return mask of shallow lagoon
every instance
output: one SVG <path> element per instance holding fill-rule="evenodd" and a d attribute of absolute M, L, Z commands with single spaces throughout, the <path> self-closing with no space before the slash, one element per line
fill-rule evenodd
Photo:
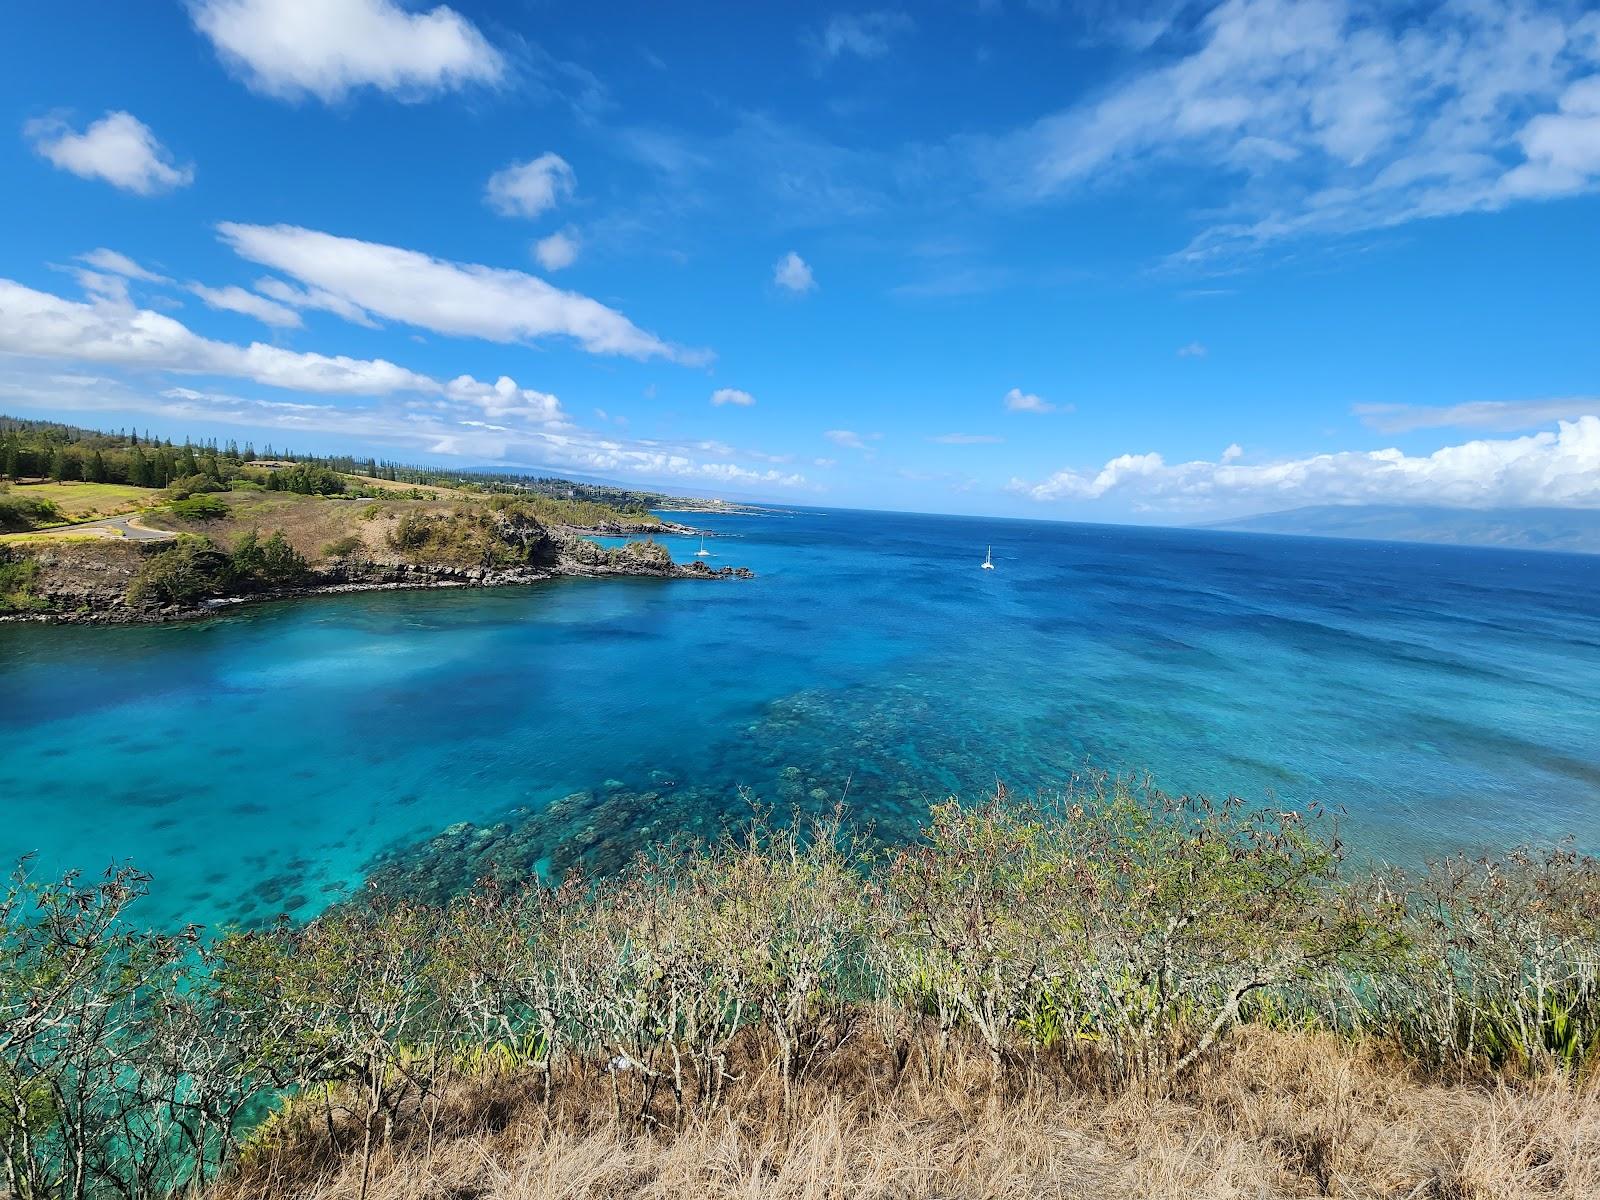
<path fill-rule="evenodd" d="M 153 628 L 0 627 L 0 858 L 36 851 L 49 869 L 131 859 L 157 876 L 147 920 L 260 921 L 281 910 L 305 916 L 360 881 L 375 855 L 461 822 L 535 813 L 576 792 L 544 833 L 602 860 L 684 827 L 708 831 L 755 799 L 785 808 L 847 802 L 893 837 L 908 831 L 928 800 L 1006 782 L 1024 789 L 1059 785 L 1085 766 L 1151 774 L 1165 788 L 1341 807 L 1341 829 L 1359 852 L 1408 860 L 1449 847 L 1489 847 L 1570 836 L 1600 850 L 1600 557 L 1007 521 L 830 511 L 705 519 L 718 559 L 756 569 L 753 582 L 561 581 L 526 589 L 351 595 L 249 608 L 203 623 Z M 977 570 L 991 541 L 998 571 Z"/>

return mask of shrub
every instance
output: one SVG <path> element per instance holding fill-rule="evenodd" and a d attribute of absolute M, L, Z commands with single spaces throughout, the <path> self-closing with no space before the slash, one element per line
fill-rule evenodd
<path fill-rule="evenodd" d="M 377 517 L 383 510 L 382 505 L 377 503 L 369 503 L 361 508 L 357 513 L 357 518 L 362 521 L 370 521 Z"/>
<path fill-rule="evenodd" d="M 35 592 L 41 574 L 39 564 L 29 556 L 15 553 L 0 545 L 0 613 L 31 611 L 43 611 L 48 603 Z"/>
<path fill-rule="evenodd" d="M 175 501 L 183 501 L 194 495 L 205 494 L 227 490 L 226 486 L 204 474 L 192 474 L 176 480 L 167 489 Z"/>
<path fill-rule="evenodd" d="M 471 567 L 505 567 L 553 560 L 556 548 L 542 525 L 518 507 L 491 508 L 480 504 L 468 504 L 445 514 L 426 514 L 407 510 L 388 533 L 389 546 L 416 561 L 438 562 Z"/>
<path fill-rule="evenodd" d="M 293 466 L 268 473 L 265 479 L 266 490 L 293 492 L 308 495 L 336 495 L 346 492 L 347 480 L 343 475 L 328 468 L 308 463 L 300 463 Z"/>
<path fill-rule="evenodd" d="M 117 917 L 133 876 L 111 876 L 109 893 L 67 882 L 0 897 L 0 1095 L 22 1100 L 0 1114 L 0 1141 L 20 1127 L 40 1170 L 144 1171 L 138 1187 L 100 1178 L 84 1195 L 150 1195 L 201 1182 L 235 1152 L 249 1098 L 268 1085 L 293 1099 L 277 1130 L 308 1173 L 351 1152 L 368 1168 L 401 1130 L 430 1141 L 448 1084 L 501 1083 L 581 1120 L 601 1078 L 622 1126 L 654 1132 L 721 1106 L 726 1084 L 745 1079 L 787 1118 L 792 1088 L 824 1073 L 857 1082 L 863 1041 L 874 1037 L 898 1080 L 915 1056 L 952 1095 L 985 1084 L 947 1071 L 969 1044 L 988 1060 L 991 1098 L 1043 1078 L 1167 1093 L 1216 1085 L 1206 1071 L 1180 1079 L 1244 1020 L 1336 1023 L 1343 1033 L 1392 1039 L 1424 1060 L 1578 1074 L 1594 1053 L 1600 862 L 1565 851 L 1441 863 L 1418 876 L 1340 877 L 1338 842 L 1310 815 L 1166 797 L 1152 790 L 1112 785 L 1022 803 L 1009 796 L 936 806 L 917 844 L 876 851 L 842 836 L 838 815 L 804 827 L 776 828 L 762 820 L 712 843 L 660 849 L 603 878 L 485 882 L 437 906 L 398 900 L 376 888 L 307 922 L 230 935 L 201 950 L 130 933 Z M 130 1153 L 74 1166 L 75 1137 L 108 1128 Z M 33 1170 L 34 1160 L 13 1153 L 12 1170 Z M 58 1079 L 91 1087 L 61 1096 Z"/>
<path fill-rule="evenodd" d="M 174 501 L 169 507 L 173 514 L 185 519 L 203 521 L 210 521 L 226 517 L 230 510 L 226 503 L 211 495 L 195 495 L 187 498 Z"/>
<path fill-rule="evenodd" d="M 63 520 L 62 516 L 55 504 L 49 500 L 37 499 L 0 490 L 0 532 L 19 532 L 33 529 Z"/>
<path fill-rule="evenodd" d="M 205 537 L 183 536 L 173 545 L 154 554 L 143 563 L 129 587 L 126 597 L 129 603 L 138 606 L 157 604 L 189 604 L 206 597 L 221 594 L 232 583 L 234 575 L 229 556 L 222 553 Z"/>
<path fill-rule="evenodd" d="M 293 586 L 302 582 L 309 575 L 309 566 L 306 559 L 289 543 L 281 530 L 275 531 L 265 541 L 260 540 L 257 532 L 253 530 L 240 536 L 231 555 L 231 565 L 235 577 L 248 584 L 269 589 Z"/>
<path fill-rule="evenodd" d="M 323 546 L 322 551 L 323 556 L 329 558 L 345 558 L 362 553 L 365 549 L 365 543 L 360 537 L 353 535 L 347 535 L 329 542 Z"/>

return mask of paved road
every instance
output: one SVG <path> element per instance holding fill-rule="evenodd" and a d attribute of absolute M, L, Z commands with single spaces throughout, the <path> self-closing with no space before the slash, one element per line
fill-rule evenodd
<path fill-rule="evenodd" d="M 44 531 L 40 531 L 30 536 L 73 536 L 85 534 L 106 537 L 119 537 L 134 541 L 158 541 L 174 539 L 177 535 L 171 532 L 147 528 L 134 523 L 138 515 L 109 517 Z"/>

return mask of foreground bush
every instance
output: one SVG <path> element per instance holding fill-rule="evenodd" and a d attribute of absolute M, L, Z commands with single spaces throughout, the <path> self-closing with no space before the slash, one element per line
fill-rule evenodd
<path fill-rule="evenodd" d="M 32 530 L 41 526 L 60 522 L 63 518 L 57 506 L 51 501 L 12 493 L 0 486 L 0 533 Z"/>
<path fill-rule="evenodd" d="M 703 1137 L 719 1113 L 746 1129 L 819 1117 L 819 1086 L 849 1106 L 858 1092 L 981 1095 L 1008 1105 L 1073 1094 L 1095 1104 L 1204 1101 L 1242 1026 L 1390 1053 L 1398 1068 L 1452 1081 L 1498 1071 L 1569 1081 L 1586 1077 L 1596 1039 L 1596 863 L 1563 851 L 1440 864 L 1420 875 L 1344 876 L 1338 843 L 1313 818 L 1116 787 L 1067 798 L 937 806 L 920 844 L 888 851 L 848 838 L 838 819 L 797 829 L 757 824 L 710 846 L 666 848 L 605 879 L 486 883 L 440 907 L 371 896 L 303 924 L 227 934 L 213 943 L 132 934 L 122 915 L 143 880 L 124 871 L 93 887 L 16 880 L 0 912 L 0 1142 L 18 1196 L 150 1194 L 242 1168 L 262 1193 L 298 1194 L 326 1169 L 342 1173 L 352 1195 L 440 1134 L 528 1120 Z M 258 1128 L 263 1097 L 276 1097 L 277 1115 Z M 89 1129 L 100 1129 L 101 1150 L 81 1154 Z"/>
<path fill-rule="evenodd" d="M 263 540 L 253 529 L 239 536 L 230 552 L 221 551 L 206 536 L 182 535 L 170 546 L 148 557 L 128 587 L 127 600 L 133 605 L 192 604 L 205 598 L 240 592 L 267 591 L 304 584 L 310 573 L 308 561 L 293 548 L 280 530 Z M 223 507 L 210 497 L 197 497 L 188 504 L 203 500 Z"/>

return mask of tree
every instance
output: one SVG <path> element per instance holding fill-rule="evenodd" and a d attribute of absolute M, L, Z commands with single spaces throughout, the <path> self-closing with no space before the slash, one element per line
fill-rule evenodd
<path fill-rule="evenodd" d="M 108 481 L 108 472 L 105 460 L 100 450 L 96 449 L 91 454 L 86 472 L 88 480 L 92 482 L 102 483 Z"/>
<path fill-rule="evenodd" d="M 21 460 L 18 445 L 14 440 L 6 445 L 3 462 L 3 474 L 12 479 L 20 479 L 21 471 Z"/>

